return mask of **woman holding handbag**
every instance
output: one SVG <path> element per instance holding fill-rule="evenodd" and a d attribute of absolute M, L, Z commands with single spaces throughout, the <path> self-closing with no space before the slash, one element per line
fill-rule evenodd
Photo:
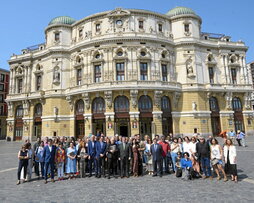
<path fill-rule="evenodd" d="M 222 165 L 223 163 L 222 161 L 223 151 L 221 147 L 218 143 L 217 139 L 213 138 L 211 140 L 211 147 L 210 145 L 211 151 L 211 163 L 217 175 L 217 180 L 219 180 L 221 179 L 219 171 L 221 171 L 223 174 L 224 178 L 224 182 L 228 181 L 227 180 L 227 177 Z"/>

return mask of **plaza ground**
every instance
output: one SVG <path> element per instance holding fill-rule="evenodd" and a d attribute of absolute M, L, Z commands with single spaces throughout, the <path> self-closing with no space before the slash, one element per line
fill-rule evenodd
<path fill-rule="evenodd" d="M 142 177 L 125 179 L 99 179 L 93 178 L 77 179 L 45 184 L 42 180 L 38 180 L 22 184 L 17 186 L 17 168 L 18 162 L 17 155 L 21 142 L 10 142 L 0 141 L 0 203 L 11 202 L 30 203 L 73 202 L 132 202 L 198 202 L 254 202 L 254 141 L 254 137 L 247 137 L 248 148 L 237 147 L 238 157 L 238 163 L 239 181 L 237 184 L 230 181 L 226 182 L 214 180 L 201 180 L 185 181 L 178 179 L 173 175 L 167 175 L 162 178 L 158 177 L 152 177 L 147 175 Z"/>

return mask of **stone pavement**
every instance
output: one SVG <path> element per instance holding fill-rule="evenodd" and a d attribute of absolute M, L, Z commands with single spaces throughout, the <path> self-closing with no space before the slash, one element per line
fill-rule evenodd
<path fill-rule="evenodd" d="M 173 175 L 168 175 L 161 177 L 152 177 L 147 175 L 142 177 L 125 179 L 105 179 L 87 178 L 83 179 L 67 180 L 59 182 L 45 184 L 42 180 L 22 184 L 17 186 L 16 183 L 17 163 L 18 165 L 17 154 L 21 143 L 17 142 L 8 143 L 0 140 L 0 203 L 18 202 L 23 203 L 36 203 L 43 202 L 47 203 L 66 202 L 66 203 L 73 202 L 94 202 L 98 203 L 109 202 L 174 202 L 254 202 L 254 137 L 247 137 L 248 148 L 237 147 L 238 153 L 238 162 L 239 182 L 236 184 L 230 181 L 226 182 L 214 180 L 201 180 L 185 181 L 178 179 Z"/>

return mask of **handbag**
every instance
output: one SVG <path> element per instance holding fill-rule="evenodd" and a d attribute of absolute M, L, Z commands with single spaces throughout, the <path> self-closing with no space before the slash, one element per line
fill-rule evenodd
<path fill-rule="evenodd" d="M 181 168 L 177 168 L 176 173 L 176 177 L 182 177 L 182 169 Z"/>
<path fill-rule="evenodd" d="M 217 165 L 219 162 L 219 160 L 215 158 L 212 160 L 211 161 L 212 166 L 213 165 Z"/>

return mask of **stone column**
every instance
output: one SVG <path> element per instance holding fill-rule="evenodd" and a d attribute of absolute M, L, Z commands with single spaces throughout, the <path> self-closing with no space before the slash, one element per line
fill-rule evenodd
<path fill-rule="evenodd" d="M 222 131 L 226 130 L 227 131 L 233 129 L 234 131 L 234 111 L 220 111 L 220 117 L 221 129 Z"/>
<path fill-rule="evenodd" d="M 162 111 L 154 111 L 152 112 L 153 116 L 153 124 L 152 128 L 155 128 L 153 129 L 152 130 L 152 137 L 153 139 L 156 134 L 161 135 L 163 134 L 162 123 Z"/>
<path fill-rule="evenodd" d="M 130 135 L 132 136 L 136 134 L 139 134 L 139 116 L 140 112 L 129 112 L 130 116 L 130 130 L 131 128 Z"/>
<path fill-rule="evenodd" d="M 115 131 L 114 133 L 115 129 L 114 116 L 115 113 L 113 112 L 105 112 L 104 115 L 105 113 L 106 125 L 106 136 L 110 137 L 115 135 Z"/>
<path fill-rule="evenodd" d="M 85 131 L 85 136 L 89 136 L 90 133 L 92 133 L 92 114 L 90 113 L 86 113 L 82 115 L 84 115 Z"/>
<path fill-rule="evenodd" d="M 227 84 L 231 83 L 231 79 L 230 75 L 231 75 L 229 70 L 228 63 L 228 57 L 226 56 L 224 56 L 225 68 L 226 72 L 225 70 L 226 78 L 226 82 Z"/>

